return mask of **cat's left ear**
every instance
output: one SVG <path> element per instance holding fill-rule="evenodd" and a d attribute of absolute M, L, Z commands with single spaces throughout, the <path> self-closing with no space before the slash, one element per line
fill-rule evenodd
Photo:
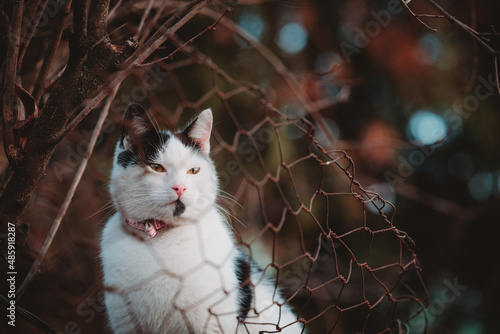
<path fill-rule="evenodd" d="M 131 103 L 128 107 L 125 112 L 123 122 L 123 126 L 122 130 L 121 141 L 122 146 L 126 149 L 135 149 L 139 154 L 143 150 L 141 140 L 144 135 L 148 132 L 154 129 L 154 127 L 147 113 L 142 106 L 136 103 Z"/>
<path fill-rule="evenodd" d="M 190 138 L 193 142 L 199 146 L 201 150 L 204 155 L 208 156 L 210 151 L 210 137 L 212 129 L 213 117 L 211 109 L 205 109 L 189 124 L 183 132 L 186 136 Z"/>

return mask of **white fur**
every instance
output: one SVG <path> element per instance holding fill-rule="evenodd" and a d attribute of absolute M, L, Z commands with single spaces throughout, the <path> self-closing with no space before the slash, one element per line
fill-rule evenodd
<path fill-rule="evenodd" d="M 212 114 L 211 109 L 206 109 L 198 115 L 198 122 L 202 126 L 197 126 L 192 129 L 189 133 L 189 135 L 193 140 L 199 144 L 204 154 L 208 156 L 210 149 L 210 136 L 212 129 Z"/>
<path fill-rule="evenodd" d="M 256 273 L 252 274 L 252 282 L 255 286 L 252 306 L 258 313 L 250 311 L 244 324 L 238 324 L 238 283 L 233 260 L 237 253 L 231 233 L 223 217 L 216 208 L 217 181 L 215 170 L 211 160 L 172 137 L 154 162 L 166 167 L 167 173 L 159 173 L 144 165 L 130 166 L 124 170 L 117 162 L 118 155 L 123 149 L 117 146 L 111 180 L 111 194 L 118 212 L 107 222 L 102 234 L 101 255 L 106 292 L 105 300 L 111 327 L 115 333 L 258 333 L 263 330 L 275 332 L 277 322 L 281 328 L 298 320 L 286 305 L 281 307 L 276 304 L 284 302 L 275 291 L 275 287 Z M 167 224 L 153 238 L 125 224 L 125 218 L 141 221 L 152 218 L 164 220 Z M 183 183 L 187 187 L 182 199 L 186 206 L 185 212 L 178 217 L 173 217 L 174 201 L 178 198 L 172 187 L 175 183 Z M 281 333 L 301 333 L 303 325 L 296 323 L 283 329 Z M 204 116 L 199 118 L 203 126 L 195 132 L 201 136 L 208 127 Z M 200 167 L 199 173 L 194 175 L 185 172 L 194 167 Z"/>

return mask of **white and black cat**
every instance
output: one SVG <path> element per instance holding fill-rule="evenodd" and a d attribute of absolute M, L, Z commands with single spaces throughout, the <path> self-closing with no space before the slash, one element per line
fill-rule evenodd
<path fill-rule="evenodd" d="M 209 109 L 205 110 L 180 133 L 156 130 L 142 107 L 132 103 L 125 113 L 123 133 L 116 147 L 110 189 L 116 212 L 107 222 L 102 234 L 101 251 L 105 290 L 105 301 L 111 326 L 115 333 L 169 333 L 173 334 L 192 333 L 303 333 L 303 327 L 279 294 L 276 287 L 235 243 L 227 223 L 217 208 L 218 183 L 214 164 L 209 157 L 212 114 Z"/>

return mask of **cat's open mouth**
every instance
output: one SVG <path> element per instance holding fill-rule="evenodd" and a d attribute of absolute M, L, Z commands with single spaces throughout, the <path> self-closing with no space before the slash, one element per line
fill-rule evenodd
<path fill-rule="evenodd" d="M 175 207 L 173 215 L 175 216 L 179 216 L 184 212 L 186 208 L 185 204 L 178 199 L 174 203 Z"/>

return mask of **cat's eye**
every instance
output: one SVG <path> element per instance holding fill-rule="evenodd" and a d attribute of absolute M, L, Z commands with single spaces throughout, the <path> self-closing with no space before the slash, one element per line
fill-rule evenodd
<path fill-rule="evenodd" d="M 149 166 L 153 171 L 158 172 L 158 173 L 165 172 L 165 168 L 159 164 L 154 163 L 150 163 Z"/>
<path fill-rule="evenodd" d="M 198 173 L 200 170 L 200 168 L 199 167 L 195 167 L 190 169 L 186 172 L 189 174 L 193 174 L 193 175 Z"/>

